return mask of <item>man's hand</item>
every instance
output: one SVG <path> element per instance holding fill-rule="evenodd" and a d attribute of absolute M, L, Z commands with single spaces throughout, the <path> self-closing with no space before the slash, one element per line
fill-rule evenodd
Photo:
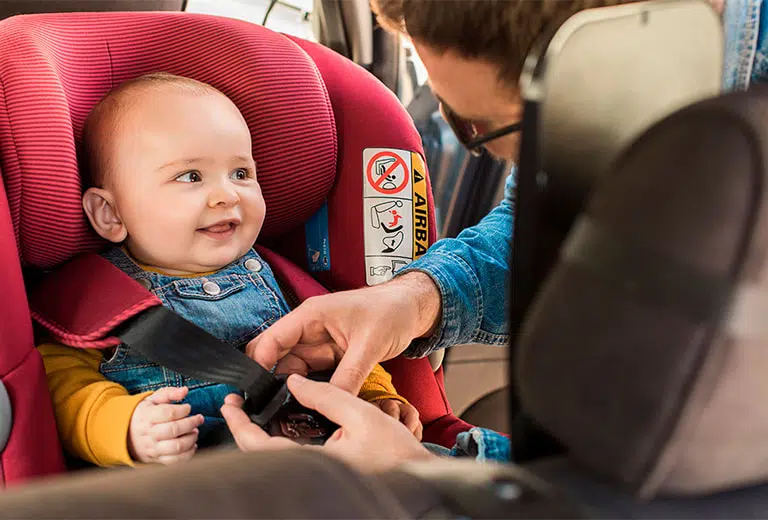
<path fill-rule="evenodd" d="M 356 396 L 365 379 L 377 363 L 396 357 L 406 349 L 413 339 L 429 335 L 437 325 L 441 310 L 441 297 L 437 287 L 428 275 L 415 272 L 403 275 L 390 282 L 370 288 L 331 294 L 306 300 L 302 305 L 281 319 L 249 343 L 246 349 L 248 355 L 265 367 L 277 366 L 278 373 L 299 373 L 304 375 L 310 372 L 330 369 L 338 365 L 330 382 Z"/>
<path fill-rule="evenodd" d="M 354 396 L 330 384 L 311 381 L 299 375 L 291 375 L 288 380 L 289 389 L 301 404 L 322 414 L 340 427 L 322 447 L 307 447 L 321 450 L 340 459 L 359 471 L 370 472 L 384 471 L 407 461 L 430 458 L 434 456 L 419 443 L 404 425 L 380 411 L 377 407 Z M 299 446 L 286 438 L 271 437 L 258 426 L 252 423 L 241 408 L 243 402 L 241 397 L 231 394 L 226 399 L 221 411 L 240 449 L 246 451 L 294 448 Z"/>
<path fill-rule="evenodd" d="M 187 388 L 166 387 L 155 392 L 139 403 L 132 415 L 128 433 L 128 449 L 133 460 L 144 463 L 155 463 L 168 464 L 191 458 L 197 450 L 198 427 L 204 423 L 203 415 L 189 416 L 191 409 L 190 404 L 172 404 L 185 398 L 188 392 Z"/>
<path fill-rule="evenodd" d="M 419 419 L 419 413 L 417 409 L 411 405 L 395 399 L 382 399 L 371 404 L 381 409 L 385 413 L 405 425 L 417 440 L 421 441 L 423 433 L 423 426 Z"/>

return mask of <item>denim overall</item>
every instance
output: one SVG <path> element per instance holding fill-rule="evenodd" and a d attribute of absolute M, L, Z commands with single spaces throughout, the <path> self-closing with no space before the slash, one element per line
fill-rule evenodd
<path fill-rule="evenodd" d="M 242 350 L 247 343 L 289 311 L 288 305 L 269 266 L 252 249 L 243 257 L 213 274 L 193 277 L 171 276 L 143 270 L 121 248 L 112 248 L 101 255 L 156 295 L 166 307 L 234 348 Z M 191 415 L 202 414 L 206 421 L 199 429 L 198 447 L 206 447 L 206 435 L 220 429 L 224 422 L 219 410 L 227 393 L 241 393 L 235 387 L 190 378 L 151 362 L 125 345 L 119 345 L 112 356 L 101 363 L 100 370 L 108 379 L 123 386 L 132 394 L 172 387 L 187 386 L 190 392 L 182 402 L 191 404 Z"/>

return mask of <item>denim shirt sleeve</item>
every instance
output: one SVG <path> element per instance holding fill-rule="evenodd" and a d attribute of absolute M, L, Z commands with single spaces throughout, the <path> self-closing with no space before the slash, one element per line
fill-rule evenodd
<path fill-rule="evenodd" d="M 723 25 L 725 42 L 724 61 L 723 87 L 725 91 L 746 90 L 751 84 L 768 82 L 768 10 L 764 4 L 764 0 L 726 0 L 723 15 Z"/>
<path fill-rule="evenodd" d="M 432 337 L 416 341 L 404 352 L 407 357 L 422 357 L 438 349 L 464 343 L 479 343 L 489 345 L 506 345 L 509 339 L 506 307 L 507 293 L 507 280 L 512 241 L 513 210 L 515 185 L 513 172 L 506 180 L 505 199 L 478 224 L 463 231 L 454 239 L 444 239 L 435 243 L 423 257 L 411 264 L 400 273 L 419 271 L 428 274 L 438 287 L 442 297 L 442 319 Z"/>
<path fill-rule="evenodd" d="M 475 427 L 466 432 L 460 433 L 457 437 L 455 446 L 450 451 L 449 455 L 453 457 L 471 457 L 480 462 L 494 461 L 495 462 L 511 462 L 511 442 L 510 438 L 495 431 L 483 428 Z"/>

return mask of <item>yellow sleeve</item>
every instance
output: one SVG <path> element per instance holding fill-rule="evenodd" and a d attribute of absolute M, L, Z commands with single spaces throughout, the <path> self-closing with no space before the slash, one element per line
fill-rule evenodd
<path fill-rule="evenodd" d="M 398 394 L 392 382 L 390 374 L 386 372 L 382 366 L 377 364 L 362 386 L 358 396 L 365 401 L 372 402 L 388 399 L 394 399 L 407 404 L 407 400 Z"/>
<path fill-rule="evenodd" d="M 132 395 L 122 386 L 106 379 L 98 369 L 104 354 L 100 350 L 72 348 L 58 344 L 43 344 L 37 348 L 42 355 L 60 437 L 65 448 L 74 455 L 99 466 L 134 465 L 129 454 L 127 444 L 128 429 L 134 409 L 150 392 Z"/>

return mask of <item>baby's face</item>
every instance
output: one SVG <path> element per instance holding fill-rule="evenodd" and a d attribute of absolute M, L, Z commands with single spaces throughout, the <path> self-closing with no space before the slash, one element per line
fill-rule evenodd
<path fill-rule="evenodd" d="M 104 186 L 114 195 L 116 208 L 128 234 L 126 246 L 137 260 L 172 274 L 200 273 L 220 269 L 245 254 L 254 243 L 264 222 L 265 204 L 257 179 L 249 129 L 240 113 L 229 99 L 218 94 L 195 95 L 170 86 L 139 93 L 128 107 L 115 131 L 113 145 L 105 149 L 112 167 Z"/>

